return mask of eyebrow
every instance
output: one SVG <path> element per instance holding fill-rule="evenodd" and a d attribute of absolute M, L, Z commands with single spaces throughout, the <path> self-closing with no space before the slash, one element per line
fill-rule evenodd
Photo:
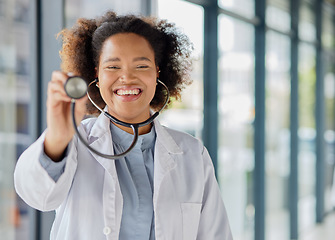
<path fill-rule="evenodd" d="M 151 62 L 151 60 L 149 58 L 145 57 L 136 57 L 136 59 L 135 57 L 133 61 L 135 62 L 136 61 L 147 61 Z"/>
<path fill-rule="evenodd" d="M 121 61 L 120 58 L 116 57 L 114 58 L 109 58 L 103 61 L 103 63 L 112 62 L 117 62 Z M 145 57 L 137 57 L 133 59 L 133 62 L 140 61 L 147 61 L 152 62 L 149 58 Z"/>
<path fill-rule="evenodd" d="M 103 63 L 112 62 L 116 62 L 121 60 L 117 57 L 114 58 L 109 58 L 103 61 Z"/>

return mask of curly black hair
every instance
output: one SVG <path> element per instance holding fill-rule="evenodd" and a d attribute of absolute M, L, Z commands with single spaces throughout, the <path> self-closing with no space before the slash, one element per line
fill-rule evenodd
<path fill-rule="evenodd" d="M 192 82 L 190 78 L 191 62 L 191 55 L 193 47 L 187 36 L 178 30 L 175 25 L 164 20 L 159 20 L 155 18 L 132 15 L 118 15 L 112 11 L 108 11 L 102 16 L 95 19 L 91 19 L 79 18 L 74 26 L 70 29 L 63 29 L 59 34 L 62 38 L 63 43 L 60 55 L 62 60 L 61 67 L 64 72 L 71 72 L 84 78 L 89 83 L 96 77 L 96 68 L 99 64 L 99 59 L 104 42 L 111 36 L 118 33 L 135 33 L 145 38 L 154 50 L 155 62 L 160 71 L 159 78 L 168 87 L 170 94 L 170 98 L 180 99 L 181 92 L 184 87 Z M 157 110 L 163 106 L 165 99 L 164 89 L 161 85 L 157 85 L 156 92 L 154 97 L 150 104 L 151 108 Z M 91 88 L 90 95 L 97 104 L 102 108 L 106 105 L 101 96 L 98 88 Z M 90 114 L 97 113 L 97 109 L 88 101 L 87 109 Z"/>

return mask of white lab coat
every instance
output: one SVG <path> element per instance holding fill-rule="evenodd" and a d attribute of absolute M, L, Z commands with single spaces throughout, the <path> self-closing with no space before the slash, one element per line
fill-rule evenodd
<path fill-rule="evenodd" d="M 91 152 L 75 137 L 69 145 L 66 166 L 64 172 L 57 182 L 53 181 L 45 170 L 40 164 L 39 157 L 43 150 L 44 134 L 21 155 L 16 166 L 14 177 L 16 190 L 23 200 L 32 207 L 42 211 L 56 210 L 56 216 L 51 232 L 50 240 L 81 240 L 118 239 L 123 206 L 123 201 L 114 161 L 103 158 Z M 190 240 L 194 239 L 213 240 L 231 240 L 232 237 L 225 209 L 215 177 L 212 163 L 208 153 L 200 141 L 186 134 L 163 127 L 155 119 L 156 140 L 154 156 L 154 192 L 153 196 L 156 240 Z M 105 116 L 101 115 L 96 119 L 85 120 L 80 127 L 80 132 L 84 135 L 91 146 L 106 154 L 113 154 L 111 134 L 109 126 L 110 122 Z"/>

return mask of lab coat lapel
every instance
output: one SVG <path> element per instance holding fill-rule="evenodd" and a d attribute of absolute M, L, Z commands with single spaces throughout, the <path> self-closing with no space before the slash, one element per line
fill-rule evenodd
<path fill-rule="evenodd" d="M 176 163 L 178 156 L 183 153 L 173 138 L 164 127 L 160 125 L 158 121 L 154 121 L 155 128 L 156 132 L 156 139 L 154 157 L 154 191 L 153 200 L 155 215 L 155 235 L 157 240 L 170 239 L 177 239 L 173 237 L 178 235 L 181 231 L 182 233 L 181 224 L 168 224 L 164 219 L 167 217 L 171 218 L 171 214 L 168 209 L 173 206 L 172 211 L 176 209 L 172 201 L 170 206 L 164 198 L 160 200 L 160 196 L 165 194 L 164 190 L 170 189 L 173 184 L 170 177 L 168 177 L 169 172 L 175 168 L 177 164 Z M 177 214 L 172 213 L 173 217 L 178 219 L 173 223 L 178 223 L 180 219 Z M 161 217 L 163 213 L 164 217 Z"/>
<path fill-rule="evenodd" d="M 155 161 L 154 174 L 154 203 L 156 203 L 158 196 L 160 186 L 165 175 L 176 166 L 175 157 L 179 154 L 183 153 L 172 137 L 156 119 L 154 122 L 157 136 L 155 147 L 154 157 Z"/>
<path fill-rule="evenodd" d="M 123 202 L 121 191 L 117 175 L 115 164 L 115 160 L 107 159 L 100 156 L 90 151 L 93 156 L 106 170 L 104 178 L 103 195 L 103 199 L 104 219 L 106 224 L 105 228 L 110 228 L 112 234 L 109 235 L 108 239 L 116 239 L 118 238 L 121 221 Z M 110 129 L 110 120 L 102 114 L 100 114 L 93 126 L 89 135 L 88 140 L 90 146 L 104 154 L 113 155 L 114 153 L 111 134 Z"/>
<path fill-rule="evenodd" d="M 114 153 L 112 141 L 112 138 L 110 130 L 110 120 L 102 114 L 99 115 L 99 116 L 92 127 L 91 131 L 88 137 L 88 142 L 90 146 L 102 153 L 110 155 L 113 155 Z M 114 160 L 104 158 L 90 151 L 91 153 L 94 157 L 112 176 L 116 176 L 116 173 Z"/>

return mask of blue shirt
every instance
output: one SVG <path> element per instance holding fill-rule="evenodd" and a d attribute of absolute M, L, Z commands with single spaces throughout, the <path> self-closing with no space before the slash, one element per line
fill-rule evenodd
<path fill-rule="evenodd" d="M 121 190 L 123 197 L 123 208 L 119 239 L 122 240 L 134 239 L 139 240 L 151 240 L 155 239 L 154 234 L 154 222 L 153 199 L 153 183 L 154 159 L 153 161 L 155 139 L 156 137 L 154 127 L 151 130 L 148 134 L 140 135 L 134 149 L 125 157 L 118 159 L 115 163 Z M 115 153 L 120 153 L 125 151 L 129 146 L 134 136 L 126 132 L 111 124 L 111 129 L 114 149 Z"/>
<path fill-rule="evenodd" d="M 148 134 L 140 135 L 134 149 L 125 157 L 115 160 L 116 169 L 123 198 L 123 208 L 119 239 L 122 240 L 131 239 L 142 240 L 155 240 L 154 222 L 153 195 L 154 160 L 153 159 L 156 134 L 153 126 Z M 129 146 L 133 139 L 132 135 L 120 129 L 111 123 L 111 128 L 114 152 L 118 154 L 125 151 Z M 61 162 L 54 162 L 44 153 L 40 157 L 40 162 L 53 180 L 57 181 L 63 172 L 66 162 L 66 156 Z"/>

